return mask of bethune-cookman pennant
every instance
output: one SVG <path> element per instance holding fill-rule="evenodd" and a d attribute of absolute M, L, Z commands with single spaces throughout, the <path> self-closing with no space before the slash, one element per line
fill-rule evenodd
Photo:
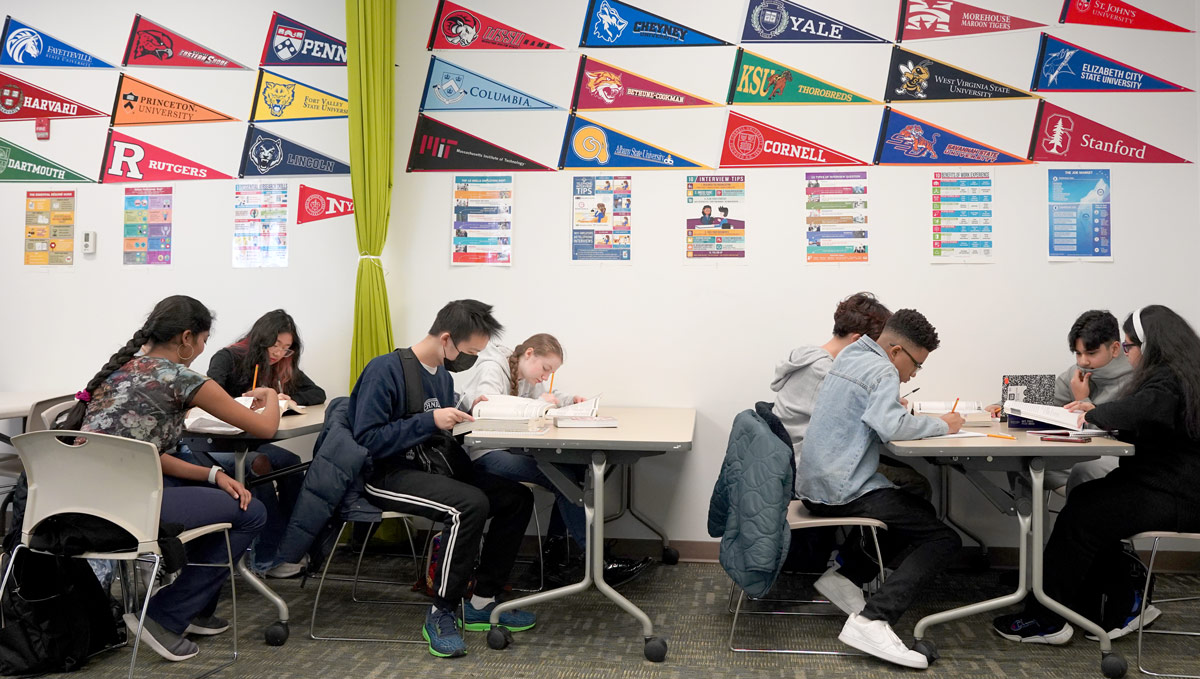
<path fill-rule="evenodd" d="M 727 99 L 727 104 L 772 104 L 776 105 L 829 104 L 880 104 L 881 102 L 833 84 L 804 72 L 739 48 L 736 56 Z"/>
<path fill-rule="evenodd" d="M 889 41 L 799 4 L 785 0 L 751 0 L 748 6 L 741 39 L 741 43 L 762 42 L 829 42 L 852 43 L 885 43 Z"/>
<path fill-rule="evenodd" d="M 553 169 L 454 127 L 448 125 L 421 113 L 418 118 L 406 171 L 502 170 L 507 171 L 553 171 Z"/>
<path fill-rule="evenodd" d="M 346 66 L 346 45 L 344 41 L 274 11 L 260 61 L 262 66 Z"/>
<path fill-rule="evenodd" d="M 558 46 L 448 0 L 440 0 L 434 19 L 427 47 L 428 50 L 467 49 L 563 49 Z"/>
<path fill-rule="evenodd" d="M 865 165 L 865 162 L 736 112 L 730 111 L 726 128 L 720 164 L 720 168 Z"/>
<path fill-rule="evenodd" d="M 1094 92 L 1098 91 L 1125 92 L 1149 91 L 1154 92 L 1191 92 L 1192 90 L 1066 41 L 1042 33 L 1031 89 L 1035 91 L 1061 91 Z"/>
<path fill-rule="evenodd" d="M 906 115 L 887 107 L 885 109 L 874 159 L 876 165 L 924 164 L 928 165 L 1027 164 L 1031 161 L 1003 151 L 917 118 Z"/>
<path fill-rule="evenodd" d="M 896 41 L 955 37 L 1042 27 L 1046 25 L 955 0 L 901 0 L 899 20 L 897 26 Z"/>
<path fill-rule="evenodd" d="M 137 14 L 133 24 L 122 65 L 183 67 L 190 68 L 212 68 L 245 69 L 246 67 L 179 34 Z"/>
<path fill-rule="evenodd" d="M 697 96 L 601 61 L 581 55 L 572 102 L 572 110 L 621 110 L 659 108 L 676 108 L 720 106 L 721 104 Z"/>
<path fill-rule="evenodd" d="M 21 147 L 0 137 L 0 182 L 10 183 L 17 182 L 30 183 L 63 182 L 93 183 L 93 180 L 66 167 Z"/>
<path fill-rule="evenodd" d="M 433 111 L 450 110 L 555 110 L 560 107 L 440 58 L 431 54 L 429 67 L 420 109 Z"/>
<path fill-rule="evenodd" d="M 100 176 L 100 183 L 218 179 L 232 179 L 230 175 L 225 174 L 169 151 L 136 139 L 116 130 L 110 129 Z"/>
<path fill-rule="evenodd" d="M 619 0 L 589 0 L 579 47 L 663 47 L 718 45 L 730 45 L 726 41 L 690 28 Z"/>
<path fill-rule="evenodd" d="M 115 67 L 75 47 L 8 16 L 0 39 L 3 49 L 0 53 L 0 65 L 17 66 L 66 67 L 85 68 L 112 68 Z"/>
<path fill-rule="evenodd" d="M 1028 92 L 905 49 L 897 45 L 893 47 L 888 79 L 884 95 L 885 102 L 901 101 L 906 102 L 961 100 L 986 100 L 1031 98 L 1037 96 Z"/>
<path fill-rule="evenodd" d="M 569 117 L 558 169 L 570 168 L 617 169 L 652 169 L 709 168 L 704 165 L 654 145 L 571 113 Z"/>
<path fill-rule="evenodd" d="M 244 145 L 239 173 L 239 177 L 318 175 L 343 175 L 351 173 L 348 164 L 253 125 L 249 125 Z"/>
<path fill-rule="evenodd" d="M 1032 136 L 1028 158 L 1038 162 L 1081 162 L 1176 163 L 1189 163 L 1190 161 L 1051 103 L 1042 100 L 1039 105 Z"/>
<path fill-rule="evenodd" d="M 1194 32 L 1134 6 L 1122 0 L 1064 0 L 1059 23 L 1065 23 L 1177 32 Z"/>
<path fill-rule="evenodd" d="M 302 224 L 342 216 L 354 214 L 354 206 L 352 198 L 343 196 L 305 185 L 299 184 L 299 201 L 297 211 L 297 224 Z"/>
<path fill-rule="evenodd" d="M 122 73 L 118 84 L 118 88 L 110 123 L 111 126 L 121 126 L 223 122 L 237 119 Z"/>
<path fill-rule="evenodd" d="M 48 118 L 104 117 L 102 112 L 4 73 L 0 71 L 0 121 Z"/>
<path fill-rule="evenodd" d="M 347 99 L 335 95 L 264 69 L 260 69 L 250 120 L 255 122 L 262 121 L 270 122 L 275 121 L 310 120 L 348 117 L 349 109 Z"/>

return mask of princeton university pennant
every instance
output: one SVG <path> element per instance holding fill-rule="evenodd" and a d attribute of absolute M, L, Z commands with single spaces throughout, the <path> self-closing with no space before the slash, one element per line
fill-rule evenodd
<path fill-rule="evenodd" d="M 110 121 L 111 126 L 121 126 L 223 122 L 237 119 L 122 73 L 118 83 L 118 91 Z"/>
<path fill-rule="evenodd" d="M 675 108 L 719 106 L 719 104 L 612 65 L 581 55 L 572 102 L 572 110 L 625 110 L 659 108 Z"/>
<path fill-rule="evenodd" d="M 61 182 L 91 183 L 94 181 L 87 177 L 4 139 L 0 137 L 0 182 L 7 183 L 23 182 L 31 183 Z"/>
<path fill-rule="evenodd" d="M 726 45 L 730 43 L 618 0 L 589 0 L 588 7 L 580 40 L 579 47 L 661 47 Z"/>
<path fill-rule="evenodd" d="M 704 165 L 649 143 L 571 113 L 569 117 L 558 169 L 570 168 L 617 169 L 669 169 L 692 168 L 710 169 Z"/>
<path fill-rule="evenodd" d="M 187 68 L 210 68 L 245 69 L 246 67 L 138 14 L 134 20 L 122 65 L 182 67 Z"/>
<path fill-rule="evenodd" d="M 260 61 L 261 66 L 346 66 L 346 45 L 344 41 L 274 11 Z"/>
<path fill-rule="evenodd" d="M 1046 25 L 955 0 L 901 0 L 900 14 L 897 26 L 896 43 L 906 40 L 917 40 L 956 37 L 1041 27 Z"/>
<path fill-rule="evenodd" d="M 730 110 L 720 164 L 721 168 L 778 167 L 865 165 L 864 161 L 845 155 L 816 143 Z"/>
<path fill-rule="evenodd" d="M 1028 159 L 1039 162 L 1067 162 L 1186 163 L 1190 161 L 1051 103 L 1043 100 L 1039 105 L 1031 140 Z"/>
<path fill-rule="evenodd" d="M 1035 91 L 1116 92 L 1192 92 L 1187 88 L 1149 74 L 1136 68 L 1058 38 L 1042 33 L 1031 89 Z"/>
<path fill-rule="evenodd" d="M 776 105 L 827 104 L 880 104 L 881 102 L 833 84 L 804 72 L 739 48 L 736 56 L 727 99 L 727 104 L 772 104 Z"/>
<path fill-rule="evenodd" d="M 1066 24 L 1085 24 L 1089 25 L 1174 32 L 1195 32 L 1164 19 L 1121 0 L 1064 0 L 1059 21 Z"/>
<path fill-rule="evenodd" d="M 103 117 L 102 112 L 0 71 L 0 121 L 45 118 L 70 118 Z"/>
<path fill-rule="evenodd" d="M 445 110 L 556 110 L 560 107 L 462 67 L 444 60 L 432 54 L 420 110 L 440 111 Z"/>
<path fill-rule="evenodd" d="M 5 21 L 4 28 L 0 41 L 4 48 L 0 55 L 0 65 L 21 66 L 96 68 L 113 68 L 114 66 L 94 57 L 88 53 L 8 16 Z"/>
<path fill-rule="evenodd" d="M 911 51 L 896 45 L 893 48 L 887 84 L 884 95 L 885 102 L 901 101 L 906 102 L 961 100 L 987 100 L 1037 98 L 1033 94 Z"/>
<path fill-rule="evenodd" d="M 299 184 L 299 202 L 296 215 L 298 224 L 302 224 L 342 216 L 354 214 L 354 204 L 352 198 L 336 194 L 302 184 Z"/>
<path fill-rule="evenodd" d="M 100 176 L 100 183 L 143 182 L 214 179 L 231 179 L 231 176 L 161 148 L 136 139 L 114 129 L 110 129 Z"/>
<path fill-rule="evenodd" d="M 278 135 L 270 133 L 251 124 L 248 126 L 238 178 L 268 176 L 329 175 L 345 175 L 351 173 L 348 164 L 321 153 Z"/>
<path fill-rule="evenodd" d="M 313 120 L 349 117 L 348 100 L 338 96 L 264 69 L 259 69 L 259 75 L 255 98 L 250 119 L 254 122 L 265 121 Z"/>
<path fill-rule="evenodd" d="M 897 165 L 914 164 L 937 165 L 979 165 L 1027 164 L 1031 161 L 1000 150 L 915 117 L 909 116 L 887 107 L 884 111 L 874 161 L 875 165 Z"/>
<path fill-rule="evenodd" d="M 563 49 L 558 46 L 448 0 L 440 0 L 436 11 L 427 46 L 428 50 L 471 49 Z"/>
<path fill-rule="evenodd" d="M 406 171 L 456 171 L 460 170 L 549 171 L 553 169 L 480 138 L 420 113 L 411 147 Z"/>
<path fill-rule="evenodd" d="M 751 0 L 748 6 L 741 39 L 741 43 L 764 42 L 782 42 L 889 43 L 885 39 L 788 0 Z"/>

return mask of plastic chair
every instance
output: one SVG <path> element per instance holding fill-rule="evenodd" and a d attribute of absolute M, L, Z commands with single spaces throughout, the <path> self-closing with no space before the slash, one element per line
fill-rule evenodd
<path fill-rule="evenodd" d="M 533 518 L 537 539 L 537 550 L 536 561 L 539 571 L 539 583 L 537 589 L 530 589 L 513 587 L 513 591 L 526 592 L 541 592 L 545 587 L 545 572 L 543 536 L 540 520 L 539 510 L 535 503 Z M 554 512 L 555 498 L 554 493 L 535 483 L 529 482 L 520 482 L 536 495 L 540 492 L 550 497 L 550 510 Z M 534 563 L 534 560 L 519 559 L 517 563 Z"/>
<path fill-rule="evenodd" d="M 28 491 L 20 541 L 14 548 L 0 584 L 0 597 L 4 591 L 17 553 L 21 549 L 31 550 L 30 541 L 38 525 L 45 519 L 61 514 L 86 514 L 109 521 L 130 534 L 137 543 L 136 547 L 127 551 L 83 553 L 75 558 L 152 562 L 151 585 L 157 576 L 163 560 L 158 541 L 163 486 L 161 466 L 156 447 L 150 443 L 109 435 L 71 431 L 48 430 L 23 434 L 13 438 L 12 442 L 26 470 Z M 233 603 L 232 627 L 233 655 L 229 661 L 201 675 L 206 676 L 231 665 L 238 658 L 236 600 L 234 588 L 234 560 L 229 541 L 230 523 L 215 523 L 185 531 L 177 537 L 184 544 L 202 536 L 219 532 L 224 533 L 229 559 L 225 564 L 187 564 L 194 566 L 228 567 L 230 574 L 231 596 Z M 146 596 L 141 607 L 128 676 L 133 677 L 140 640 L 150 597 Z"/>
<path fill-rule="evenodd" d="M 1153 577 L 1154 567 L 1160 539 L 1175 539 L 1200 541 L 1200 533 L 1183 533 L 1167 531 L 1149 531 L 1135 535 L 1130 539 L 1153 539 L 1153 543 L 1148 568 L 1147 578 L 1143 589 L 1139 619 L 1144 619 L 1150 584 Z M 1200 637 L 1200 631 L 1163 630 L 1159 629 L 1151 630 L 1139 625 L 1137 647 L 1137 665 L 1140 672 L 1148 675 L 1162 677 L 1174 677 L 1190 679 L 1200 679 L 1200 675 L 1175 674 L 1154 672 L 1147 669 L 1142 665 L 1143 634 L 1159 634 L 1175 636 L 1183 636 Z M 1198 600 L 1200 596 L 1192 596 L 1154 600 L 1153 604 Z"/>
<path fill-rule="evenodd" d="M 35 402 L 31 407 L 26 420 L 25 432 L 43 431 L 53 429 L 57 417 L 74 406 L 75 402 L 75 395 L 68 394 L 54 397 Z"/>

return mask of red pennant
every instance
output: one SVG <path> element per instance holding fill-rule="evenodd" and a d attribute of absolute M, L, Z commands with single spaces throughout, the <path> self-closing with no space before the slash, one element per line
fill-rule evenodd
<path fill-rule="evenodd" d="M 526 49 L 563 49 L 558 46 L 520 30 L 447 0 L 442 0 L 438 6 L 427 46 L 428 50 Z"/>
<path fill-rule="evenodd" d="M 301 184 L 299 184 L 299 205 L 297 211 L 297 224 L 302 224 L 342 216 L 354 214 L 354 207 L 352 198 L 335 194 Z"/>
<path fill-rule="evenodd" d="M 0 72 L 0 121 L 11 120 L 65 118 L 107 117 L 106 114 L 40 87 Z"/>
<path fill-rule="evenodd" d="M 1040 162 L 1086 162 L 1171 163 L 1190 163 L 1187 160 L 1051 103 L 1044 101 L 1039 109 L 1038 123 L 1034 129 L 1029 159 Z"/>
<path fill-rule="evenodd" d="M 862 165 L 866 163 L 770 125 L 731 111 L 728 118 L 720 164 L 720 168 L 761 167 L 780 167 Z"/>
<path fill-rule="evenodd" d="M 1194 32 L 1129 4 L 1121 0 L 1065 0 L 1059 23 L 1078 24 L 1149 30 L 1181 32 Z"/>
<path fill-rule="evenodd" d="M 700 107 L 719 106 L 719 104 L 584 55 L 580 59 L 572 108 L 579 110 L 605 110 Z"/>
<path fill-rule="evenodd" d="M 1044 24 L 961 2 L 942 2 L 934 0 L 904 0 L 901 9 L 902 13 L 897 32 L 897 41 L 954 37 L 1040 27 Z"/>
<path fill-rule="evenodd" d="M 245 69 L 246 67 L 138 14 L 135 18 L 123 60 L 123 65 Z"/>
<path fill-rule="evenodd" d="M 209 179 L 232 179 L 230 176 L 161 148 L 141 141 L 115 130 L 110 130 L 100 177 L 100 183 L 140 182 L 144 181 L 151 182 Z"/>

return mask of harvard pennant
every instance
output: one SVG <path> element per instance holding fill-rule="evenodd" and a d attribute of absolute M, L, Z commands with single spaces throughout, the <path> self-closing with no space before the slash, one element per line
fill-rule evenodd
<path fill-rule="evenodd" d="M 692 29 L 619 0 L 590 0 L 580 40 L 579 47 L 659 47 L 729 45 L 726 41 Z"/>
<path fill-rule="evenodd" d="M 900 14 L 897 26 L 896 41 L 955 37 L 1025 29 L 1046 26 L 1043 24 L 958 1 L 930 0 L 901 0 Z"/>
<path fill-rule="evenodd" d="M 346 42 L 274 11 L 260 61 L 262 66 L 346 66 Z"/>
<path fill-rule="evenodd" d="M 720 164 L 721 168 L 865 165 L 864 161 L 845 155 L 816 143 L 730 110 Z"/>
<path fill-rule="evenodd" d="M 252 121 L 279 121 L 324 119 L 348 117 L 349 109 L 347 99 L 302 83 L 264 69 L 260 69 L 255 99 L 250 119 Z"/>
<path fill-rule="evenodd" d="M 930 165 L 1027 164 L 1031 161 L 1000 150 L 920 119 L 906 115 L 889 107 L 885 108 L 873 164 L 880 165 L 925 164 Z"/>
<path fill-rule="evenodd" d="M 189 68 L 212 68 L 245 69 L 246 67 L 138 14 L 134 20 L 122 65 L 182 67 Z"/>
<path fill-rule="evenodd" d="M 47 182 L 64 183 L 74 182 L 79 183 L 91 183 L 93 180 L 0 137 L 0 182 L 9 183 L 43 183 Z"/>
<path fill-rule="evenodd" d="M 553 171 L 549 167 L 514 153 L 485 140 L 420 113 L 418 119 L 406 171 L 456 171 L 460 170 L 503 171 Z"/>
<path fill-rule="evenodd" d="M 881 102 L 833 84 L 804 72 L 739 48 L 734 63 L 727 100 L 727 104 L 786 104 L 790 105 L 813 104 L 880 104 Z"/>
<path fill-rule="evenodd" d="M 243 149 L 241 166 L 238 177 L 317 175 L 345 175 L 351 173 L 348 164 L 275 134 L 270 133 L 253 125 L 249 125 Z"/>
<path fill-rule="evenodd" d="M 1031 89 L 1035 91 L 1118 92 L 1191 92 L 1192 90 L 1066 41 L 1042 33 Z"/>
<path fill-rule="evenodd" d="M 302 224 L 342 216 L 354 214 L 354 206 L 352 198 L 343 196 L 300 184 L 299 189 L 299 201 L 296 216 L 298 224 Z"/>
<path fill-rule="evenodd" d="M 1064 0 L 1059 23 L 1065 23 L 1175 32 L 1194 32 L 1183 27 L 1173 23 L 1121 0 Z"/>
<path fill-rule="evenodd" d="M 0 121 L 48 118 L 103 117 L 102 112 L 4 73 L 0 71 Z"/>
<path fill-rule="evenodd" d="M 110 126 L 122 126 L 222 122 L 236 120 L 234 118 L 165 90 L 122 73 L 118 83 L 118 91 L 110 121 Z"/>
<path fill-rule="evenodd" d="M 1042 100 L 1039 106 L 1030 146 L 1029 159 L 1040 162 L 1081 162 L 1176 163 L 1190 163 L 1187 160 L 1051 103 Z"/>
<path fill-rule="evenodd" d="M 100 176 L 100 183 L 143 182 L 213 179 L 232 179 L 230 176 L 161 148 L 136 139 L 116 130 L 110 129 Z"/>
<path fill-rule="evenodd" d="M 25 66 L 92 68 L 113 68 L 113 66 L 75 47 L 8 16 L 5 21 L 4 29 L 0 40 L 3 44 L 3 50 L 0 54 L 0 65 Z"/>
<path fill-rule="evenodd" d="M 584 55 L 580 58 L 571 110 L 622 110 L 660 108 L 678 108 L 719 106 L 719 104 Z"/>
<path fill-rule="evenodd" d="M 462 67 L 431 55 L 429 68 L 420 110 L 556 110 L 560 107 Z"/>
<path fill-rule="evenodd" d="M 825 42 L 848 43 L 888 43 L 885 39 L 788 0 L 751 0 L 745 17 L 741 42 Z"/>
<path fill-rule="evenodd" d="M 558 46 L 448 0 L 440 0 L 437 9 L 427 46 L 428 50 L 463 49 L 563 49 Z"/>
<path fill-rule="evenodd" d="M 558 169 L 570 168 L 617 169 L 652 169 L 709 168 L 702 164 L 571 113 L 568 122 Z"/>
<path fill-rule="evenodd" d="M 888 80 L 884 95 L 885 102 L 899 101 L 908 102 L 930 101 L 1020 99 L 1037 96 L 1026 91 L 1015 88 L 974 73 L 905 49 L 896 44 L 893 48 Z"/>

